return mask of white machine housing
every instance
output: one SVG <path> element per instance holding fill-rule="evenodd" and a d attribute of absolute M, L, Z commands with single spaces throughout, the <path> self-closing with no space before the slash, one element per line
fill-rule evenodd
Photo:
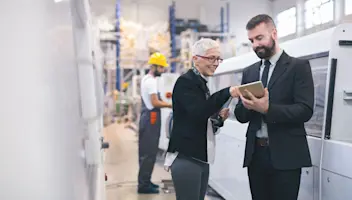
<path fill-rule="evenodd" d="M 162 100 L 169 103 L 172 103 L 172 98 L 168 97 L 167 93 L 172 95 L 172 94 L 174 86 L 180 74 L 176 73 L 164 73 L 159 77 L 157 77 L 158 91 Z M 159 149 L 166 151 L 168 146 L 169 140 L 167 136 L 168 135 L 170 118 L 170 114 L 172 113 L 172 109 L 168 108 L 162 108 L 161 111 L 161 126 L 159 144 Z M 137 99 L 141 99 L 140 92 L 141 94 L 140 87 L 140 82 L 143 76 L 139 75 L 136 75 L 132 77 L 132 92 L 133 98 Z M 139 122 L 139 120 L 136 121 Z"/>
<path fill-rule="evenodd" d="M 168 93 L 172 95 L 173 89 L 176 82 L 179 76 L 179 74 L 175 73 L 163 73 L 159 79 L 158 77 L 158 90 L 160 94 L 162 100 L 169 103 L 172 103 L 172 98 L 168 97 L 167 96 Z M 162 109 L 161 110 L 161 130 L 159 142 L 159 149 L 163 150 L 167 150 L 169 142 L 169 140 L 167 136 L 168 135 L 169 123 L 170 118 L 169 117 L 172 112 L 172 109 L 168 108 L 164 108 Z"/>
<path fill-rule="evenodd" d="M 23 1 L 0 1 L 0 6 L 4 11 L 1 19 L 2 29 L 0 36 L 2 40 L 0 51 L 0 58 L 2 62 L 0 77 L 2 94 L 0 107 L 1 113 L 1 123 L 0 128 L 1 136 L 0 155 L 3 163 L 0 170 L 1 184 L 0 199 L 19 200 L 23 199 L 78 200 L 105 200 L 104 172 L 103 168 L 101 144 L 102 120 L 102 89 L 100 73 L 102 69 L 99 57 L 97 33 L 92 25 L 89 1 L 85 0 L 57 1 L 49 0 Z M 93 51 L 96 59 L 93 61 Z"/>
<path fill-rule="evenodd" d="M 313 168 L 306 168 L 302 170 L 302 177 L 299 195 L 299 200 L 339 200 L 352 199 L 352 162 L 351 158 L 352 152 L 352 130 L 350 126 L 352 122 L 352 71 L 351 62 L 352 48 L 351 44 L 352 38 L 352 24 L 343 24 L 336 27 L 306 36 L 286 42 L 280 45 L 290 56 L 309 59 L 312 69 L 315 87 L 315 105 L 313 118 L 306 125 L 311 156 L 313 164 Z M 248 124 L 242 124 L 237 121 L 233 113 L 237 100 L 234 99 L 230 106 L 231 114 L 217 138 L 216 158 L 215 163 L 211 168 L 209 185 L 227 200 L 251 200 L 247 173 L 247 169 L 242 167 L 246 139 L 245 135 Z M 217 69 L 214 76 L 209 81 L 210 89 L 212 93 L 228 86 L 241 84 L 242 70 L 260 59 L 252 52 L 241 56 L 225 60 Z M 336 67 L 336 76 L 335 81 L 329 77 L 334 74 L 334 67 Z M 347 41 L 348 45 L 338 45 L 342 41 Z"/>

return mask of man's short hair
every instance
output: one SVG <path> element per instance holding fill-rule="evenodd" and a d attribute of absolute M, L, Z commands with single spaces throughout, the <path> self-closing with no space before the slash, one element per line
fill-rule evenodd
<path fill-rule="evenodd" d="M 256 16 L 249 20 L 249 21 L 246 26 L 247 31 L 248 30 L 251 30 L 255 28 L 257 26 L 262 23 L 269 24 L 273 25 L 275 28 L 275 24 L 273 20 L 269 15 L 265 14 L 260 14 Z"/>
<path fill-rule="evenodd" d="M 202 56 L 206 54 L 206 51 L 213 48 L 218 48 L 220 47 L 218 42 L 209 38 L 203 38 L 195 42 L 195 43 L 192 48 L 192 55 L 194 56 L 198 55 Z"/>

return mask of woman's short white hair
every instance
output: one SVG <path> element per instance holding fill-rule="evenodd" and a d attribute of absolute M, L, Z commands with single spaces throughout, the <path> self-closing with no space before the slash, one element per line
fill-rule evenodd
<path fill-rule="evenodd" d="M 203 56 L 205 55 L 207 50 L 215 48 L 219 48 L 220 47 L 218 42 L 212 39 L 208 38 L 203 38 L 195 42 L 195 43 L 192 48 L 192 55 L 194 56 L 198 55 Z"/>

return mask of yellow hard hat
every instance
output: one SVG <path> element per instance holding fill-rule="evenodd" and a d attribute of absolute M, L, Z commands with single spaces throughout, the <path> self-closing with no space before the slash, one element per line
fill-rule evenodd
<path fill-rule="evenodd" d="M 129 86 L 129 83 L 128 82 L 124 82 L 122 85 L 122 88 L 125 89 Z"/>
<path fill-rule="evenodd" d="M 164 67 L 168 67 L 168 65 L 166 57 L 162 54 L 157 52 L 158 53 L 153 53 L 150 57 L 148 63 L 148 64 L 152 65 L 156 65 Z"/>

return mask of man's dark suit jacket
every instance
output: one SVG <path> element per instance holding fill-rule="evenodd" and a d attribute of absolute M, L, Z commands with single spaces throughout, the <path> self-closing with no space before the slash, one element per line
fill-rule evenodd
<path fill-rule="evenodd" d="M 231 96 L 228 87 L 217 92 L 212 95 L 207 99 L 206 98 L 207 87 L 206 86 L 206 81 L 191 70 L 188 71 L 188 72 L 180 76 L 176 82 L 173 91 L 172 101 L 173 105 L 173 126 L 168 148 L 167 152 L 176 152 L 176 151 L 185 156 L 195 158 L 207 162 L 207 128 L 208 118 L 217 113 Z"/>
<path fill-rule="evenodd" d="M 249 123 L 246 135 L 247 136 L 244 163 L 244 167 L 248 167 L 252 159 L 252 155 L 254 151 L 256 137 L 256 133 L 261 127 L 261 120 L 263 119 L 267 124 L 269 141 L 269 145 L 273 167 L 280 170 L 286 170 L 312 166 L 310 154 L 305 131 L 304 123 L 310 120 L 313 114 L 314 98 L 314 87 L 311 69 L 309 61 L 291 57 L 283 52 L 275 67 L 272 75 L 268 84 L 269 98 L 269 108 L 267 113 L 262 117 L 260 113 L 246 109 L 240 100 L 235 109 L 235 116 L 240 123 Z M 259 80 L 261 61 L 260 61 L 243 70 L 242 84 L 244 84 Z"/>

